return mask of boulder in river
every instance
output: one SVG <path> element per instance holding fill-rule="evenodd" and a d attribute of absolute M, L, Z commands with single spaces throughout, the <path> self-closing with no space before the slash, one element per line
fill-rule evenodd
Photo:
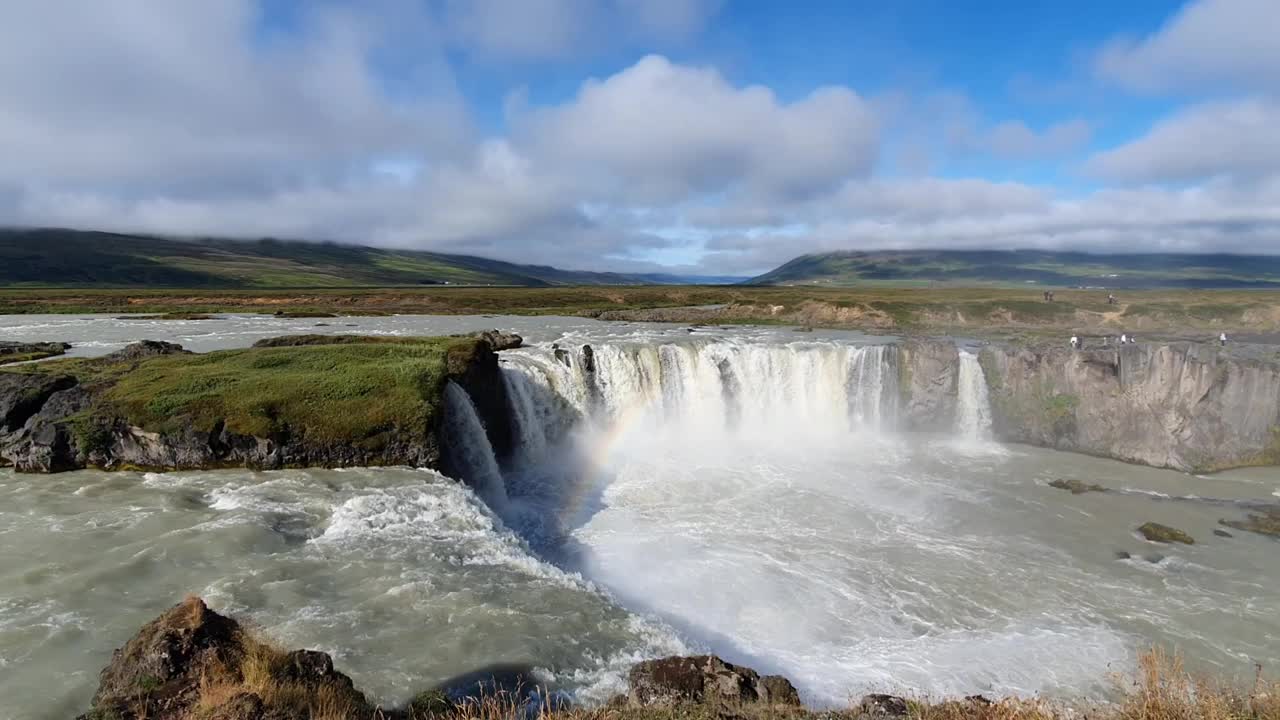
<path fill-rule="evenodd" d="M 629 701 L 635 705 L 652 705 L 667 706 L 687 702 L 767 703 L 773 705 L 800 706 L 799 693 L 786 678 L 779 676 L 761 676 L 752 669 L 728 663 L 715 655 L 677 656 L 642 662 L 632 667 L 629 675 L 630 687 Z"/>
<path fill-rule="evenodd" d="M 1243 520 L 1219 520 L 1220 524 L 1234 529 L 1247 531 L 1280 539 L 1280 506 L 1265 507 L 1260 513 L 1251 513 Z"/>
<path fill-rule="evenodd" d="M 1059 478 L 1048 483 L 1050 487 L 1069 491 L 1074 495 L 1082 494 L 1090 492 L 1106 492 L 1107 488 L 1098 484 L 1087 483 L 1078 479 L 1067 479 Z"/>
<path fill-rule="evenodd" d="M 1158 523 L 1148 522 L 1138 527 L 1138 532 L 1151 542 L 1170 543 L 1176 542 L 1190 545 L 1195 543 L 1194 539 L 1186 533 L 1178 529 Z"/>

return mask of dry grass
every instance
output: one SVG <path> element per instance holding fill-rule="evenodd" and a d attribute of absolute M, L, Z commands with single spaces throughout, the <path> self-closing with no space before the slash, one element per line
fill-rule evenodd
<path fill-rule="evenodd" d="M 310 720 L 343 720 L 373 716 L 348 688 L 327 684 L 306 683 L 288 678 L 283 672 L 289 653 L 243 632 L 238 640 L 243 653 L 234 658 L 210 660 L 201 670 L 196 710 L 197 716 L 222 706 L 238 695 L 248 693 L 258 696 L 266 708 L 286 711 L 287 717 L 304 717 Z"/>

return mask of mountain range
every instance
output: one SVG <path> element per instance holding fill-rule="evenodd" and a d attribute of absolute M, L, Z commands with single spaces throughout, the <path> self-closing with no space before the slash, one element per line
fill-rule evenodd
<path fill-rule="evenodd" d="M 747 282 L 754 285 L 805 285 L 845 287 L 867 284 L 893 284 L 902 285 L 936 283 L 963 284 L 1041 285 L 1054 287 L 1159 288 L 1280 288 L 1280 256 L 1258 256 L 1215 254 L 1092 254 L 1076 252 L 1015 250 L 1005 251 L 914 250 L 904 251 L 833 252 L 803 255 Z"/>
<path fill-rule="evenodd" d="M 436 285 L 483 285 L 536 287 L 578 285 L 719 284 L 848 287 L 866 285 L 1039 285 L 1055 287 L 1160 288 L 1280 288 L 1280 257 L 1215 254 L 1093 254 L 1060 251 L 934 250 L 832 252 L 803 255 L 755 278 L 708 275 L 638 274 L 567 270 L 545 265 L 520 264 L 468 255 L 274 239 L 185 238 L 81 230 L 0 228 L 0 287 L 48 287 L 301 288 Z"/>

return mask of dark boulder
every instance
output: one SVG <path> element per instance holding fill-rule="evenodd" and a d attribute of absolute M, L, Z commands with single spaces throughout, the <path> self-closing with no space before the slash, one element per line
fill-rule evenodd
<path fill-rule="evenodd" d="M 139 361 L 151 357 L 176 354 L 192 354 L 179 344 L 164 341 L 142 340 L 131 344 L 122 349 L 104 356 L 103 361 L 120 363 Z"/>
<path fill-rule="evenodd" d="M 519 348 L 523 343 L 523 339 L 520 335 L 513 333 L 506 333 L 496 329 L 478 333 L 477 337 L 487 343 L 495 351 Z"/>
<path fill-rule="evenodd" d="M 1230 538 L 1235 537 L 1230 533 L 1221 529 L 1214 529 L 1213 532 L 1214 535 L 1219 537 Z"/>
<path fill-rule="evenodd" d="M 780 676 L 761 676 L 754 670 L 728 663 L 716 656 L 703 655 L 687 657 L 678 656 L 642 662 L 632 668 L 629 675 L 630 687 L 629 701 L 636 705 L 672 705 L 684 702 L 710 702 L 749 703 L 758 702 L 779 705 L 800 705 L 798 692 L 788 680 Z"/>

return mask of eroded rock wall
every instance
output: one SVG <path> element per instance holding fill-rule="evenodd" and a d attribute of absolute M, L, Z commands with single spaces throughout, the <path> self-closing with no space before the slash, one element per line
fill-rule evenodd
<path fill-rule="evenodd" d="M 1280 362 L 1254 357 L 1243 357 L 1213 345 L 1178 343 L 1127 346 L 1076 351 L 1066 348 L 986 346 L 979 356 L 990 391 L 995 438 L 1188 471 L 1209 471 L 1239 466 L 1280 464 Z"/>

